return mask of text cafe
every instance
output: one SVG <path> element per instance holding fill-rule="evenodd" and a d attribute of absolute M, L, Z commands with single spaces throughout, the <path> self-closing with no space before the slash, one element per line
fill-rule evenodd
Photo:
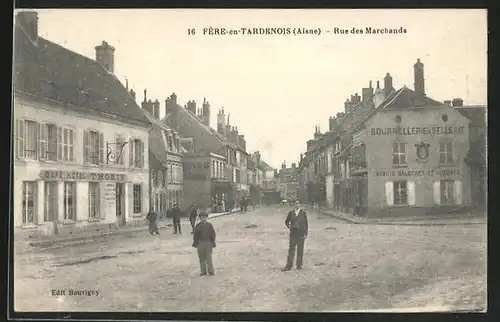
<path fill-rule="evenodd" d="M 16 218 L 16 226 L 40 225 L 46 222 L 57 222 L 61 223 L 82 222 L 119 223 L 126 220 L 127 190 L 126 175 L 122 173 L 111 173 L 45 170 L 39 172 L 39 179 L 35 181 L 22 181 L 22 199 L 17 209 L 21 210 L 20 216 Z"/>
<path fill-rule="evenodd" d="M 397 208 L 407 211 L 423 208 L 426 212 L 431 208 L 449 206 L 468 206 L 470 203 L 470 182 L 466 169 L 458 167 L 439 167 L 435 168 L 427 168 L 381 169 L 372 171 L 369 178 L 368 205 L 374 208 Z M 410 206 L 410 209 L 402 207 L 403 206 Z"/>

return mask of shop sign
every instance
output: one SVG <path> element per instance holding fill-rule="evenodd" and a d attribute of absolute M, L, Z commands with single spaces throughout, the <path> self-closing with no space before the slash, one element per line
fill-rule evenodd
<path fill-rule="evenodd" d="M 39 175 L 40 179 L 47 180 L 57 180 L 80 181 L 125 181 L 125 174 L 115 173 L 108 173 L 88 172 L 66 171 L 62 171 L 42 170 Z"/>
<path fill-rule="evenodd" d="M 373 136 L 407 136 L 418 135 L 441 136 L 449 136 L 460 135 L 465 133 L 465 126 L 462 125 L 458 126 L 430 126 L 398 127 L 376 128 L 370 128 L 370 134 Z"/>
<path fill-rule="evenodd" d="M 434 169 L 409 169 L 387 170 L 375 170 L 375 177 L 421 177 L 425 176 L 436 177 L 441 177 L 460 176 L 461 172 L 459 168 L 438 168 Z"/>

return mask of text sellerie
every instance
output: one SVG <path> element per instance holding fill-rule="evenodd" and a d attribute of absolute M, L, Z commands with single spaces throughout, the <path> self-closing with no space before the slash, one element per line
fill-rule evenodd
<path fill-rule="evenodd" d="M 440 136 L 438 135 L 446 136 L 451 135 L 464 134 L 466 128 L 462 125 L 458 126 L 442 126 L 420 127 L 398 127 L 376 128 L 371 128 L 369 133 L 373 136 L 390 136 L 413 135 L 433 135 Z"/>

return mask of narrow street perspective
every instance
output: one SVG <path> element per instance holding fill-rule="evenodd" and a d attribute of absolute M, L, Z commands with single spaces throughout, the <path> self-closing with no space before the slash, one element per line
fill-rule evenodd
<path fill-rule="evenodd" d="M 288 247 L 288 232 L 284 224 L 289 207 L 279 208 L 273 206 L 211 219 L 217 233 L 217 245 L 213 254 L 215 276 L 200 277 L 198 259 L 190 235 L 180 236 L 172 235 L 171 228 L 160 230 L 161 235 L 151 236 L 145 231 L 112 237 L 104 242 L 37 250 L 15 256 L 16 310 L 69 311 L 206 311 L 340 311 L 409 308 L 428 310 L 481 309 L 486 290 L 485 265 L 486 231 L 482 225 L 414 226 L 351 224 L 305 207 L 309 220 L 309 235 L 305 243 L 304 264 L 302 270 L 280 271 L 286 262 Z M 99 293 L 90 295 L 66 296 L 56 293 L 69 290 Z M 190 224 L 183 222 L 184 229 Z M 460 243 L 449 243 L 460 239 Z"/>

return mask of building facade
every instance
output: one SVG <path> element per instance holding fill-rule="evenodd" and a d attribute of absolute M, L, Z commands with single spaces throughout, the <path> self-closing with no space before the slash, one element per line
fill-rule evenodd
<path fill-rule="evenodd" d="M 15 34 L 14 100 L 13 113 L 14 178 L 13 182 L 14 226 L 36 233 L 55 233 L 91 225 L 104 227 L 142 224 L 149 205 L 148 134 L 150 123 L 143 115 L 126 89 L 113 74 L 114 48 L 105 43 L 96 47 L 97 61 L 82 56 L 38 36 L 34 27 L 38 20 L 36 12 L 23 12 L 17 14 Z"/>

